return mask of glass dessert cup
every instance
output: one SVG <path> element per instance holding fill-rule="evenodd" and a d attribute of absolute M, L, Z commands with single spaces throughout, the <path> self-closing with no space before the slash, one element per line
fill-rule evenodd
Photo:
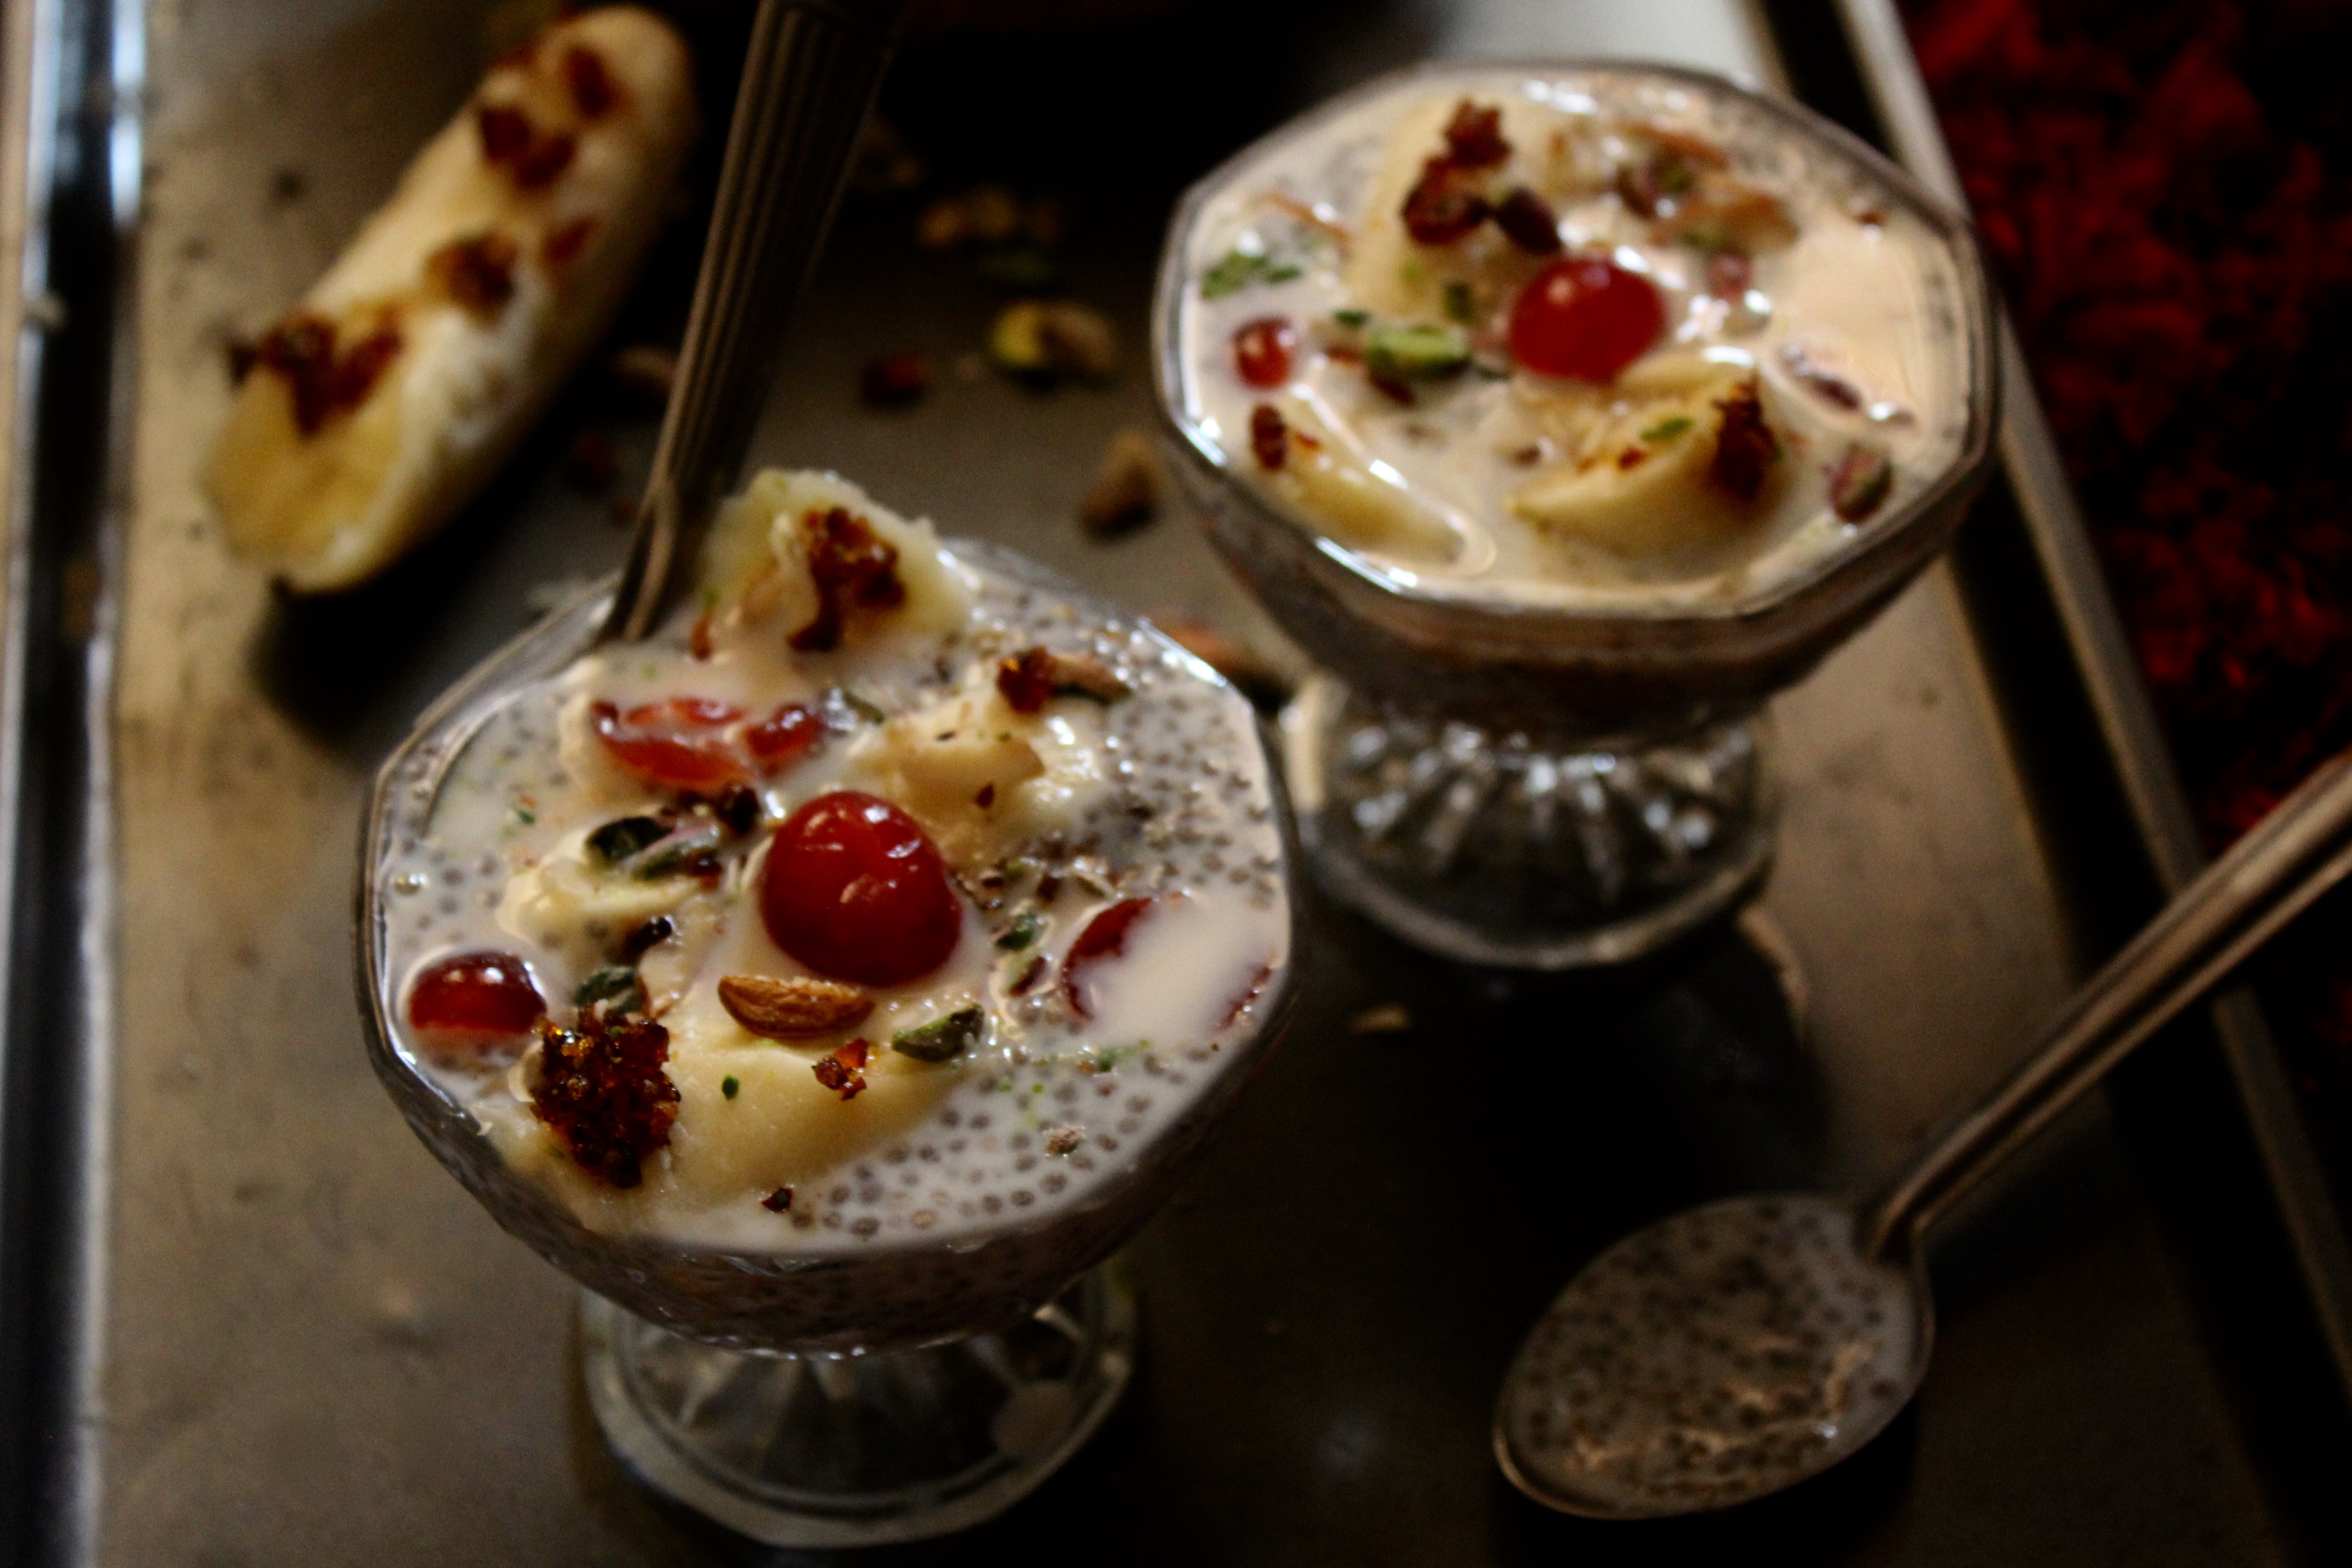
<path fill-rule="evenodd" d="M 781 1546 L 846 1546 L 924 1539 L 985 1521 L 1027 1494 L 1081 1445 L 1119 1397 L 1133 1358 L 1133 1293 L 1113 1252 L 1149 1217 L 1280 1032 L 1293 992 L 1290 938 L 1228 1018 L 1248 1020 L 1223 1047 L 1102 1064 L 1017 1060 L 994 1086 L 1075 1102 L 1076 1084 L 1104 1096 L 1105 1126 L 1157 1091 L 1175 1108 L 1137 1134 L 1095 1139 L 1071 1163 L 1108 1166 L 1057 1204 L 1061 1175 L 1013 1176 L 1014 1155 L 1003 1155 L 1008 1202 L 987 1198 L 988 1221 L 927 1246 L 882 1187 L 912 1186 L 921 1129 L 847 1163 L 835 1194 L 874 1215 L 835 1229 L 803 1228 L 814 1246 L 768 1249 L 591 1229 L 540 1181 L 514 1167 L 459 1093 L 422 1061 L 400 1022 L 404 973 L 392 925 L 447 891 L 394 869 L 396 848 L 426 834 L 459 761 L 508 707 L 590 649 L 611 605 L 611 583 L 553 615 L 482 665 L 429 710 L 380 773 L 362 850 L 358 968 L 373 1064 L 409 1123 L 442 1163 L 509 1231 L 582 1285 L 583 1382 L 606 1438 L 638 1476 L 678 1502 L 757 1541 Z M 992 592 L 1121 637 L 1130 653 L 1246 710 L 1213 674 L 1148 627 L 1009 552 L 962 540 L 946 548 Z M 1287 841 L 1267 874 L 1289 929 Z M 1000 1113 L 1012 1149 L 1031 1146 L 1011 1110 Z M 989 1118 L 963 1124 L 976 1139 Z"/>
<path fill-rule="evenodd" d="M 1696 72 L 1602 62 L 1528 61 L 1423 67 L 1377 79 L 1279 129 L 1197 184 L 1179 204 L 1162 260 L 1153 321 L 1159 402 L 1174 462 L 1223 562 L 1319 668 L 1282 717 L 1287 781 L 1307 859 L 1331 892 L 1407 941 L 1462 962 L 1547 970 L 1619 963 L 1654 950 L 1739 901 L 1769 869 L 1776 810 L 1764 707 L 1873 617 L 1945 548 L 1990 468 L 1997 381 L 1990 297 L 1967 223 L 1867 148 L 1808 111 Z M 1601 593 L 1527 577 L 1501 584 L 1332 536 L 1340 530 L 1269 478 L 1302 444 L 1274 419 L 1275 463 L 1260 454 L 1262 398 L 1283 398 L 1330 425 L 1305 447 L 1342 449 L 1417 498 L 1381 450 L 1330 417 L 1341 363 L 1381 368 L 1378 318 L 1349 295 L 1314 289 L 1350 275 L 1349 224 L 1379 181 L 1366 152 L 1383 126 L 1431 99 L 1563 104 L 1582 114 L 1700 123 L 1732 152 L 1732 169 L 1832 192 L 1853 223 L 1895 234 L 1918 256 L 1927 324 L 1941 395 L 1919 419 L 1818 371 L 1779 321 L 1759 292 L 1718 302 L 1708 253 L 1652 243 L 1663 298 L 1688 301 L 1688 320 L 1637 353 L 1742 351 L 1725 323 L 1748 310 L 1747 363 L 1780 405 L 1817 394 L 1843 404 L 1805 417 L 1868 434 L 1872 419 L 1934 434 L 1859 521 L 1823 500 L 1818 523 L 1710 575 Z M 1448 380 L 1418 383 L 1436 442 L 1453 442 L 1444 399 L 1476 395 L 1481 375 L 1517 396 L 1523 370 L 1486 368 L 1474 325 Z M 1820 444 L 1799 447 L 1780 495 L 1833 493 Z M 1552 231 L 1569 255 L 1630 257 L 1604 227 L 1579 238 L 1573 219 Z M 1272 310 L 1289 334 L 1272 369 L 1244 335 Z M 1449 282 L 1444 313 L 1469 326 L 1479 307 Z M 1344 324 L 1326 359 L 1301 345 L 1328 320 Z M 1693 422 L 1680 417 L 1641 435 L 1671 439 Z M 1460 517 L 1461 496 L 1447 494 L 1427 510 Z M 1487 342 L 1506 312 L 1487 306 Z"/>

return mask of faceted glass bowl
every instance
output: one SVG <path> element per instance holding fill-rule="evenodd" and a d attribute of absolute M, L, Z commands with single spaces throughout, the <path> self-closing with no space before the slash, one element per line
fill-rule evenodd
<path fill-rule="evenodd" d="M 1696 71 L 1600 61 L 1516 60 L 1424 66 L 1375 79 L 1279 128 L 1196 184 L 1179 204 L 1163 254 L 1153 320 L 1158 399 L 1175 466 L 1221 558 L 1326 674 L 1286 719 L 1291 784 L 1308 855 L 1334 892 L 1412 942 L 1465 961 L 1553 968 L 1618 961 L 1660 946 L 1752 889 L 1769 860 L 1772 805 L 1758 734 L 1727 743 L 1771 694 L 1796 681 L 1874 616 L 1946 547 L 1990 468 L 1999 381 L 1992 296 L 1968 222 L 1872 150 L 1810 110 Z M 1281 154 L 1384 99 L 1408 102 L 1454 85 L 1490 94 L 1503 79 L 1541 81 L 1609 103 L 1632 92 L 1701 104 L 1737 146 L 1762 145 L 1796 170 L 1822 171 L 1916 222 L 1949 284 L 1938 306 L 1962 384 L 1956 446 L 1939 471 L 1908 475 L 1891 503 L 1829 551 L 1749 587 L 1714 597 L 1596 606 L 1511 601 L 1443 588 L 1338 542 L 1250 479 L 1247 432 L 1223 432 L 1204 409 L 1197 358 L 1216 349 L 1187 342 L 1185 310 L 1203 262 L 1208 209 Z"/>
<path fill-rule="evenodd" d="M 1233 1042 L 1184 1114 L 1147 1142 L 1124 1141 L 1124 1165 L 1084 1205 L 1056 1206 L 1036 1220 L 928 1247 L 898 1238 L 865 1252 L 747 1252 L 590 1231 L 538 1183 L 515 1172 L 466 1106 L 405 1050 L 396 1021 L 403 977 L 387 963 L 392 897 L 383 870 L 394 846 L 425 830 L 452 767 L 488 719 L 519 692 L 562 670 L 592 646 L 611 605 L 610 582 L 552 615 L 485 662 L 436 702 L 380 772 L 362 845 L 357 926 L 360 1001 L 375 1071 L 419 1138 L 503 1227 L 587 1289 L 583 1340 L 590 1397 L 610 1440 L 641 1476 L 677 1500 L 753 1538 L 782 1546 L 847 1545 L 916 1539 L 978 1522 L 1023 1496 L 1072 1452 L 1117 1399 L 1132 1361 L 1132 1293 L 1108 1256 L 1149 1217 L 1282 1031 L 1294 997 L 1298 942 L 1255 1007 L 1255 1029 Z M 1135 629 L 1204 683 L 1219 678 L 1145 625 L 1006 550 L 959 540 L 947 548 L 982 574 L 1066 602 L 1096 625 Z M 1286 837 L 1275 877 L 1295 918 L 1286 810 L 1272 765 L 1265 769 Z"/>

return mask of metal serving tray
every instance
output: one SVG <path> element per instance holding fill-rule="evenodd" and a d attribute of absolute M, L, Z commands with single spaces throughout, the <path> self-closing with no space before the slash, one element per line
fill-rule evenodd
<path fill-rule="evenodd" d="M 194 479 L 226 395 L 222 347 L 293 300 L 467 89 L 499 28 L 530 7 L 435 0 L 18 0 L 8 17 L 0 224 L 23 268 L 0 268 L 9 568 L 0 662 L 0 819 L 7 823 L 6 1116 L 0 1128 L 0 1559 L 27 1565 L 725 1563 L 758 1554 L 649 1500 L 605 1453 L 577 1384 L 571 1286 L 498 1231 L 412 1140 L 367 1071 L 348 967 L 352 852 L 371 771 L 430 696 L 521 624 L 544 589 L 617 562 L 611 505 L 566 479 L 571 438 L 592 423 L 641 471 L 651 427 L 580 389 L 451 533 L 371 589 L 324 605 L 284 602 L 223 552 Z M 1628 1530 L 1555 1518 L 1509 1490 L 1487 1457 L 1490 1401 L 1520 1332 L 1580 1260 L 1645 1218 L 1723 1191 L 1867 1178 L 1996 1076 L 2154 886 L 2098 833 L 2099 798 L 2062 768 L 2069 723 L 2010 676 L 2053 646 L 2050 687 L 2076 678 L 2032 617 L 2047 583 L 2029 552 L 2004 577 L 2000 516 L 1972 521 L 1958 572 L 1938 568 L 1775 710 L 1787 804 L 1779 863 L 1757 916 L 1626 974 L 1539 979 L 1451 969 L 1318 908 L 1301 1023 L 1182 1193 L 1135 1244 L 1144 1349 L 1128 1401 L 1069 1468 L 995 1524 L 887 1562 L 1099 1552 L 1133 1563 L 1463 1564 L 1768 1551 L 1832 1563 L 2341 1561 L 2326 1489 L 2350 1451 L 2252 1147 L 2185 1037 L 2074 1115 L 1939 1233 L 1940 1354 L 1913 1415 L 1841 1471 L 1738 1515 Z M 1087 540 L 1071 514 L 1109 437 L 1150 419 L 1142 331 L 1160 222 L 1181 181 L 1315 97 L 1419 53 L 1618 52 L 1855 90 L 1836 16 L 1824 6 L 1319 0 L 1284 9 L 1206 0 L 1067 34 L 1004 31 L 909 47 L 885 102 L 948 187 L 985 177 L 1070 198 L 1070 287 L 1122 322 L 1130 358 L 1109 385 L 1041 393 L 961 370 L 996 303 L 954 264 L 912 248 L 908 198 L 851 201 L 754 448 L 760 460 L 837 466 L 893 503 L 1018 548 L 1127 602 L 1265 638 L 1181 515 L 1112 544 Z M 924 350 L 943 371 L 922 406 L 878 414 L 853 394 L 868 353 Z M 656 268 L 627 335 L 674 331 L 691 268 L 684 243 Z M 1350 1020 L 1391 1003 L 1411 1013 L 1404 1033 L 1356 1033 Z M 677 9 L 708 39 L 740 9 L 708 0 Z"/>

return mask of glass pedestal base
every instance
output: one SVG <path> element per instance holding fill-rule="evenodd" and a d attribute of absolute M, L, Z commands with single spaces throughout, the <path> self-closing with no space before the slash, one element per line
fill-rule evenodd
<path fill-rule="evenodd" d="M 1134 1299 L 1115 1261 L 1094 1268 L 1027 1321 L 1011 1329 L 923 1350 L 855 1357 L 731 1352 L 674 1335 L 591 1294 L 583 1294 L 582 1317 L 586 1391 L 608 1442 L 638 1478 L 674 1500 L 754 1541 L 780 1547 L 840 1547 L 911 1542 L 966 1528 L 995 1516 L 1035 1488 L 1079 1447 L 1117 1402 L 1132 1368 Z"/>
<path fill-rule="evenodd" d="M 1286 769 L 1303 845 L 1319 879 L 1333 894 L 1407 942 L 1457 962 L 1551 971 L 1622 963 L 1655 950 L 1738 901 L 1760 881 L 1770 859 L 1776 802 L 1767 770 L 1761 716 L 1721 721 L 1663 741 L 1593 748 L 1382 708 L 1321 674 L 1308 680 L 1282 715 Z"/>

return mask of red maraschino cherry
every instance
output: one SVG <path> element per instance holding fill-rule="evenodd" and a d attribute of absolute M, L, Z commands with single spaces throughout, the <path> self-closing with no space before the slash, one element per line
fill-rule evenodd
<path fill-rule="evenodd" d="M 793 812 L 774 832 L 761 880 L 761 909 L 768 932 L 783 951 L 824 977 L 872 985 L 899 984 L 933 972 L 951 956 L 962 929 L 962 910 L 940 852 L 919 824 L 891 803 L 860 792 L 842 791 L 820 796 Z"/>
<path fill-rule="evenodd" d="M 1600 256 L 1579 256 L 1550 263 L 1528 281 L 1513 307 L 1508 331 L 1510 351 L 1520 364 L 1539 374 L 1605 384 L 1643 355 L 1664 329 L 1664 310 L 1656 289 L 1647 279 Z"/>
<path fill-rule="evenodd" d="M 523 961 L 511 953 L 485 951 L 458 953 L 436 961 L 422 970 L 411 987 L 407 1008 L 410 1024 L 420 1031 L 482 1037 L 523 1036 L 546 1014 L 546 1005 Z"/>

